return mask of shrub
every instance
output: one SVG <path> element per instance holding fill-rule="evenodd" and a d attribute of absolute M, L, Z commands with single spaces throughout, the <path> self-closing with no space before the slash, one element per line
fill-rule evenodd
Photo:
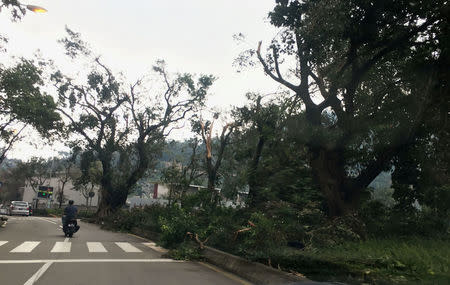
<path fill-rule="evenodd" d="M 120 231 L 130 231 L 133 227 L 140 226 L 141 222 L 143 218 L 143 210 L 135 208 L 130 211 L 123 209 L 119 210 L 115 213 L 109 216 L 104 218 L 103 222 L 105 227 L 108 228 Z"/>
<path fill-rule="evenodd" d="M 436 214 L 436 211 L 426 206 L 422 206 L 420 209 L 412 207 L 405 210 L 406 209 L 396 207 L 392 208 L 387 207 L 378 201 L 371 201 L 364 204 L 360 211 L 360 215 L 366 226 L 368 234 L 373 237 L 398 236 L 408 236 L 415 235 L 427 237 L 445 234 L 449 228 L 448 220 Z"/>
<path fill-rule="evenodd" d="M 348 216 L 339 217 L 332 220 L 328 221 L 324 224 L 308 232 L 309 240 L 308 245 L 315 248 L 332 246 L 344 243 L 350 241 L 358 241 L 366 239 L 367 236 L 365 226 L 361 219 L 356 215 L 346 215 Z"/>
<path fill-rule="evenodd" d="M 64 212 L 64 209 L 61 209 L 58 208 L 54 209 L 47 209 L 48 216 L 49 215 L 62 216 Z"/>
<path fill-rule="evenodd" d="M 279 225 L 278 221 L 268 218 L 264 213 L 256 212 L 251 215 L 250 220 L 255 226 L 252 226 L 250 230 L 243 232 L 240 237 L 240 242 L 238 245 L 238 251 L 246 256 L 254 256 L 260 255 L 262 251 L 266 256 L 270 257 L 271 253 L 277 250 L 281 246 L 286 244 L 286 237 L 285 232 L 281 231 Z"/>
<path fill-rule="evenodd" d="M 386 206 L 380 201 L 376 200 L 374 201 L 370 201 L 364 204 L 359 212 L 360 212 L 360 216 L 362 220 L 366 225 L 366 228 L 369 235 L 374 236 L 378 236 L 386 234 L 387 228 L 389 224 L 391 209 Z"/>
<path fill-rule="evenodd" d="M 189 213 L 175 204 L 170 207 L 168 215 L 159 217 L 159 222 L 161 226 L 161 234 L 160 241 L 164 247 L 172 248 L 184 241 L 186 236 L 187 232 L 197 232 L 197 228 L 196 226 L 194 217 Z"/>
<path fill-rule="evenodd" d="M 33 211 L 33 215 L 40 216 L 47 216 L 49 215 L 48 210 L 49 209 L 34 209 Z"/>
<path fill-rule="evenodd" d="M 96 217 L 96 212 L 92 211 L 80 211 L 78 214 L 78 218 L 88 219 L 92 219 L 92 218 Z"/>
<path fill-rule="evenodd" d="M 200 260 L 202 257 L 200 250 L 200 249 L 197 244 L 191 241 L 187 241 L 178 245 L 176 249 L 171 249 L 168 254 L 170 258 L 172 258 L 176 260 Z"/>

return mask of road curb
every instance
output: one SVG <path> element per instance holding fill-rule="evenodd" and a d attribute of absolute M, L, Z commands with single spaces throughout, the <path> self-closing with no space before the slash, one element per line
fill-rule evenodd
<path fill-rule="evenodd" d="M 308 279 L 299 277 L 289 273 L 264 265 L 260 263 L 252 262 L 240 257 L 206 246 L 202 251 L 202 253 L 206 261 L 224 269 L 252 282 L 256 284 L 272 285 L 298 283 L 309 281 Z"/>
<path fill-rule="evenodd" d="M 201 253 L 207 262 L 234 274 L 255 284 L 271 285 L 299 283 L 310 281 L 309 279 L 300 277 L 259 263 L 249 261 L 245 259 L 219 250 L 211 247 L 205 246 Z M 158 241 L 159 239 L 159 234 L 154 232 L 145 231 L 139 228 L 132 228 L 130 232 L 135 236 L 145 240 Z"/>
<path fill-rule="evenodd" d="M 160 237 L 159 239 L 160 234 L 155 232 L 147 231 L 145 231 L 137 227 L 133 227 L 130 232 L 131 233 L 137 236 L 150 241 L 159 241 Z"/>

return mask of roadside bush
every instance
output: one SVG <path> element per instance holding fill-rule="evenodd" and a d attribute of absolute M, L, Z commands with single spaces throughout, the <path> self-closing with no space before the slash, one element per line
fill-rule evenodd
<path fill-rule="evenodd" d="M 328 221 L 324 224 L 308 232 L 309 240 L 308 245 L 313 248 L 328 247 L 337 245 L 341 244 L 345 242 L 353 241 L 353 242 L 357 241 L 366 240 L 367 234 L 365 226 L 361 219 L 356 215 L 346 215 L 348 216 L 339 217 Z"/>
<path fill-rule="evenodd" d="M 159 223 L 161 226 L 161 235 L 160 240 L 161 244 L 165 247 L 172 248 L 181 243 L 185 240 L 186 234 L 188 232 L 197 232 L 197 226 L 196 228 L 195 218 L 189 213 L 175 204 L 169 208 L 168 215 L 159 217 Z"/>
<path fill-rule="evenodd" d="M 275 225 L 279 232 L 283 232 L 285 236 L 283 237 L 287 241 L 299 241 L 304 242 L 306 231 L 301 219 L 300 211 L 295 205 L 287 202 L 281 201 L 275 202 L 269 202 L 265 204 L 264 211 L 265 215 L 275 223 Z"/>
<path fill-rule="evenodd" d="M 362 220 L 366 226 L 368 235 L 372 237 L 401 236 L 409 236 L 413 235 L 417 236 L 430 237 L 438 235 L 442 235 L 448 233 L 449 227 L 449 220 L 437 215 L 435 210 L 423 205 L 420 209 L 411 207 L 406 210 L 402 208 L 395 207 L 393 208 L 387 207 L 378 201 L 369 201 L 363 205 L 359 213 Z"/>
<path fill-rule="evenodd" d="M 431 237 L 448 233 L 448 226 L 449 220 L 436 215 L 432 210 L 427 207 L 422 207 L 422 209 L 406 213 L 397 210 L 393 210 L 386 226 L 385 234 L 396 236 L 407 236 L 416 235 L 426 237 Z"/>
<path fill-rule="evenodd" d="M 185 241 L 180 244 L 175 248 L 170 250 L 168 254 L 169 257 L 174 259 L 177 260 L 200 260 L 202 257 L 200 250 L 200 249 L 196 243 L 192 241 Z"/>
<path fill-rule="evenodd" d="M 49 214 L 48 209 L 34 209 L 33 211 L 33 215 L 38 216 L 48 216 Z"/>
<path fill-rule="evenodd" d="M 235 252 L 238 243 L 236 233 L 238 230 L 242 229 L 243 225 L 246 225 L 250 219 L 250 213 L 245 209 L 219 208 L 214 211 L 210 217 L 205 214 L 202 215 L 201 224 L 206 226 L 205 230 L 202 230 L 199 235 L 202 240 L 209 238 L 207 244 L 228 252 Z"/>
<path fill-rule="evenodd" d="M 144 214 L 142 209 L 135 208 L 130 211 L 122 209 L 111 215 L 103 219 L 104 227 L 120 231 L 130 231 L 132 228 L 137 226 L 140 227 Z"/>
<path fill-rule="evenodd" d="M 241 233 L 239 238 L 238 251 L 245 256 L 256 256 L 261 255 L 261 251 L 269 258 L 272 253 L 287 242 L 285 232 L 281 231 L 278 222 L 272 219 L 269 219 L 263 212 L 256 212 L 251 215 L 250 220 L 254 225 L 250 230 Z"/>
<path fill-rule="evenodd" d="M 376 200 L 370 201 L 364 204 L 359 212 L 361 219 L 365 223 L 367 231 L 370 236 L 380 236 L 386 234 L 390 220 L 391 209 L 381 202 L 381 201 Z"/>
<path fill-rule="evenodd" d="M 80 211 L 78 214 L 78 218 L 87 219 L 91 219 L 95 217 L 96 216 L 96 212 L 94 211 Z"/>
<path fill-rule="evenodd" d="M 63 215 L 64 211 L 64 209 L 61 209 L 58 208 L 54 209 L 47 209 L 47 211 L 48 215 L 52 215 L 61 217 Z"/>
<path fill-rule="evenodd" d="M 163 206 L 159 205 L 151 205 L 153 206 L 148 206 L 143 208 L 143 215 L 140 226 L 144 230 L 155 232 L 161 232 L 161 230 L 160 217 L 163 216 L 167 215 L 169 211 L 169 209 Z"/>

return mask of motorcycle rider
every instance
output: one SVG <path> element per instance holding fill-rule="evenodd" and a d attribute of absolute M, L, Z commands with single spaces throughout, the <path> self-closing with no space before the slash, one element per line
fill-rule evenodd
<path fill-rule="evenodd" d="M 62 218 L 63 228 L 64 232 L 65 230 L 68 222 L 72 220 L 73 220 L 76 228 L 76 231 L 74 232 L 78 231 L 79 227 L 77 224 L 77 215 L 78 211 L 77 207 L 73 205 L 74 203 L 74 201 L 73 200 L 69 200 L 69 204 L 64 210 L 64 214 Z"/>

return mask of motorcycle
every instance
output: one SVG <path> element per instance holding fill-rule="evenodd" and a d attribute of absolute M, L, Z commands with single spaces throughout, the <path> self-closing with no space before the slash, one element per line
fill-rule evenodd
<path fill-rule="evenodd" d="M 75 232 L 76 233 L 79 229 L 80 228 L 77 224 L 77 220 L 73 219 L 71 220 L 70 220 L 65 223 L 63 223 L 63 231 L 66 237 L 70 237 L 71 238 Z"/>

